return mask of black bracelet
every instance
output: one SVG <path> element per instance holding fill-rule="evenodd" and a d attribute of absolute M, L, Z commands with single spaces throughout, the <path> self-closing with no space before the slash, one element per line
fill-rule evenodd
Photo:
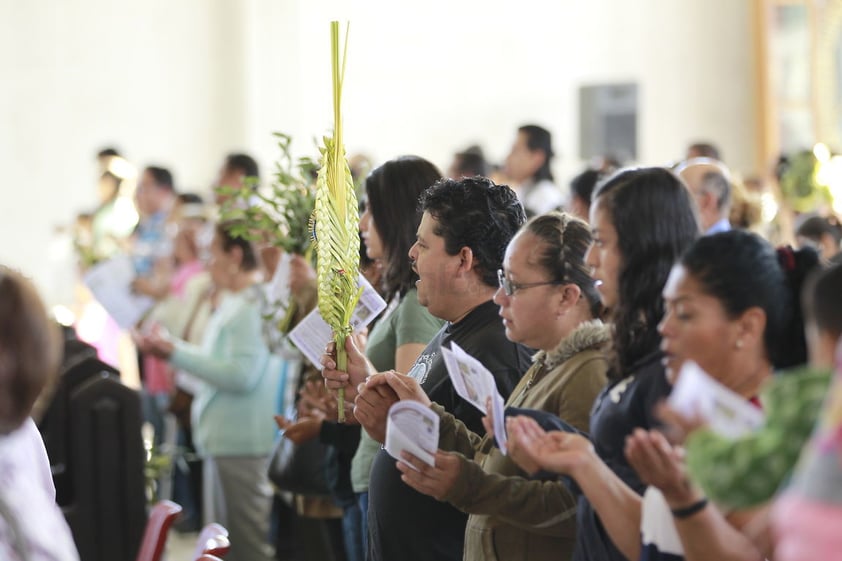
<path fill-rule="evenodd" d="M 703 498 L 686 507 L 678 509 L 671 509 L 672 515 L 676 518 L 683 519 L 688 518 L 704 509 L 708 503 L 708 498 Z"/>

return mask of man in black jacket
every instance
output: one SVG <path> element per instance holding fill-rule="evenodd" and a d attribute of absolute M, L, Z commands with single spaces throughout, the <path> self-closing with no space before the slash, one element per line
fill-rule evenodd
<path fill-rule="evenodd" d="M 430 399 L 443 406 L 475 432 L 482 432 L 481 413 L 455 393 L 441 355 L 441 347 L 454 342 L 482 362 L 494 376 L 498 390 L 505 400 L 530 364 L 530 350 L 507 339 L 492 298 L 497 289 L 497 269 L 501 268 L 505 247 L 525 220 L 524 211 L 515 194 L 509 187 L 495 184 L 486 178 L 475 177 L 458 180 L 442 179 L 420 197 L 423 214 L 416 242 L 408 254 L 420 278 L 417 284 L 419 302 L 434 315 L 448 322 L 422 353 L 408 374 L 418 380 Z M 394 459 L 382 449 L 373 463 L 369 492 L 369 557 L 372 561 L 461 560 L 467 515 L 449 505 L 417 492 L 403 483 Z M 375 440 L 384 441 L 386 410 L 398 398 L 382 387 L 377 390 L 362 390 L 355 402 L 356 418 Z M 332 360 L 326 360 L 324 374 L 330 388 L 345 387 L 349 398 L 356 394 L 357 387 L 373 370 L 359 351 L 349 344 L 349 373 L 337 372 Z"/>

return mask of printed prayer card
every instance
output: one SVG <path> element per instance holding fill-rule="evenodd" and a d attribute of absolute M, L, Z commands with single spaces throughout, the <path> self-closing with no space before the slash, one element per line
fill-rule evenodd
<path fill-rule="evenodd" d="M 319 313 L 318 308 L 314 308 L 289 334 L 289 338 L 308 360 L 320 370 L 323 368 L 320 362 L 326 346 L 332 339 L 331 327 L 325 322 Z M 387 304 L 361 274 L 357 285 L 364 288 L 351 319 L 350 324 L 355 331 L 359 331 L 366 326 L 386 308 Z"/>
<path fill-rule="evenodd" d="M 478 408 L 483 414 L 487 414 L 487 405 L 490 401 L 495 435 L 500 450 L 505 454 L 507 453 L 507 436 L 505 431 L 504 402 L 497 389 L 494 377 L 481 363 L 462 349 L 455 343 L 451 343 L 451 349 L 442 348 L 442 356 L 455 389 L 458 395 Z"/>
<path fill-rule="evenodd" d="M 687 361 L 680 370 L 677 381 L 667 403 L 686 417 L 698 417 L 705 421 L 713 431 L 730 438 L 738 438 L 759 428 L 764 422 L 764 415 L 762 411 L 747 400 L 719 383 L 700 368 L 695 362 Z"/>
<path fill-rule="evenodd" d="M 439 438 L 439 417 L 433 410 L 414 401 L 405 400 L 395 403 L 389 410 L 387 420 L 385 443 L 385 449 L 394 458 L 402 461 L 401 452 L 407 451 L 432 467 L 435 465 L 435 454 L 438 448 Z M 412 468 L 418 470 L 413 465 L 407 464 Z"/>
<path fill-rule="evenodd" d="M 270 284 L 268 295 L 270 303 L 276 305 L 284 310 L 288 308 L 291 295 L 289 286 L 290 280 L 291 254 L 283 251 Z"/>

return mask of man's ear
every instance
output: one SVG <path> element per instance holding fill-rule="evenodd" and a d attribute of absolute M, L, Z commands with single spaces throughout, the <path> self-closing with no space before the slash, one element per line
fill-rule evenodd
<path fill-rule="evenodd" d="M 700 194 L 699 199 L 699 205 L 700 209 L 704 209 L 714 211 L 718 211 L 717 204 L 717 198 L 715 194 L 710 192 L 705 191 Z"/>
<path fill-rule="evenodd" d="M 459 269 L 460 273 L 465 273 L 475 269 L 477 263 L 474 257 L 472 250 L 467 246 L 463 246 L 460 250 L 459 255 L 460 260 Z"/>

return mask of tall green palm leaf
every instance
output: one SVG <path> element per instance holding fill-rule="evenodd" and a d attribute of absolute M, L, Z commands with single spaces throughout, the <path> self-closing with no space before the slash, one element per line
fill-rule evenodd
<path fill-rule="evenodd" d="M 344 149 L 341 113 L 341 97 L 347 48 L 347 28 L 341 60 L 339 52 L 339 24 L 334 20 L 331 24 L 331 38 L 334 132 L 333 137 L 324 137 L 324 146 L 321 150 L 322 164 L 318 176 L 315 207 L 315 231 L 317 242 L 318 306 L 320 314 L 332 329 L 337 352 L 337 368 L 342 371 L 347 370 L 347 358 L 345 348 L 345 339 L 351 332 L 350 319 L 360 294 L 357 284 L 359 273 L 359 219 L 355 189 Z M 340 421 L 344 421 L 344 391 L 340 389 L 338 397 L 338 412 Z"/>

